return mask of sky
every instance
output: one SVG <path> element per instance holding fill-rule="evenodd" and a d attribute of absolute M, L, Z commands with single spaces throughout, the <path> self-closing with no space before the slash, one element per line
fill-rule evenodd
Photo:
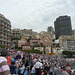
<path fill-rule="evenodd" d="M 71 16 L 72 29 L 75 29 L 75 0 L 0 0 L 0 13 L 4 15 L 6 18 L 10 20 L 12 27 L 12 29 L 18 28 L 21 29 L 34 29 L 32 30 L 38 32 L 43 31 L 47 31 L 47 29 L 49 26 L 53 26 L 54 28 L 54 21 L 55 21 L 57 17 L 66 15 Z"/>

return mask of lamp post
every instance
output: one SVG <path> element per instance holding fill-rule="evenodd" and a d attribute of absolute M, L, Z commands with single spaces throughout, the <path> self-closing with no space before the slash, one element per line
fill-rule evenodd
<path fill-rule="evenodd" d="M 51 53 L 53 53 L 52 46 L 51 47 Z"/>
<path fill-rule="evenodd" d="M 45 53 L 45 46 L 43 47 L 44 49 L 43 48 L 44 51 L 44 55 Z"/>

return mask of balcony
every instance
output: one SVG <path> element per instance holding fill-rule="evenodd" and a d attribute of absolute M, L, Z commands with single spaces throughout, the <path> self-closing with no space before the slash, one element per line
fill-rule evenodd
<path fill-rule="evenodd" d="M 0 20 L 8 24 L 12 24 L 11 23 L 4 19 L 0 17 Z"/>
<path fill-rule="evenodd" d="M 4 25 L 4 22 L 0 23 L 3 25 Z"/>
<path fill-rule="evenodd" d="M 7 32 L 11 32 L 11 30 L 9 29 L 7 29 Z"/>
<path fill-rule="evenodd" d="M 9 39 L 7 42 L 11 42 Z"/>
<path fill-rule="evenodd" d="M 4 29 L 4 27 L 0 26 L 0 29 Z"/>
<path fill-rule="evenodd" d="M 3 39 L 2 37 L 0 40 L 3 41 L 5 40 Z"/>
<path fill-rule="evenodd" d="M 5 41 L 7 41 L 7 39 L 2 40 Z"/>
<path fill-rule="evenodd" d="M 4 37 L 4 35 L 0 34 L 0 37 Z"/>

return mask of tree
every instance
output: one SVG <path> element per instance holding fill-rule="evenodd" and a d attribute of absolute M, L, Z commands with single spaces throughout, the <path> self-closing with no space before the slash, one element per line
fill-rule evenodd
<path fill-rule="evenodd" d="M 39 51 L 41 50 L 34 49 L 30 50 L 22 50 L 28 53 L 36 53 L 41 54 L 43 53 Z"/>
<path fill-rule="evenodd" d="M 20 38 L 16 37 L 12 37 L 11 41 L 12 40 L 20 40 Z"/>
<path fill-rule="evenodd" d="M 40 46 L 43 47 L 43 45 L 44 44 L 40 43 Z"/>
<path fill-rule="evenodd" d="M 62 54 L 67 56 L 68 57 L 72 57 L 73 56 L 73 52 L 69 51 L 63 51 Z"/>
<path fill-rule="evenodd" d="M 45 45 L 43 48 L 44 52 L 45 55 Z"/>
<path fill-rule="evenodd" d="M 0 46 L 1 48 L 5 48 L 5 46 L 1 45 Z"/>

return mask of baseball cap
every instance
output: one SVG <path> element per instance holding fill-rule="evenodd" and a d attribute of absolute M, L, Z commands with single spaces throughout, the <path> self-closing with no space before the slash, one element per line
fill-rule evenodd
<path fill-rule="evenodd" d="M 12 64 L 14 62 L 16 62 L 16 60 L 12 60 Z"/>

